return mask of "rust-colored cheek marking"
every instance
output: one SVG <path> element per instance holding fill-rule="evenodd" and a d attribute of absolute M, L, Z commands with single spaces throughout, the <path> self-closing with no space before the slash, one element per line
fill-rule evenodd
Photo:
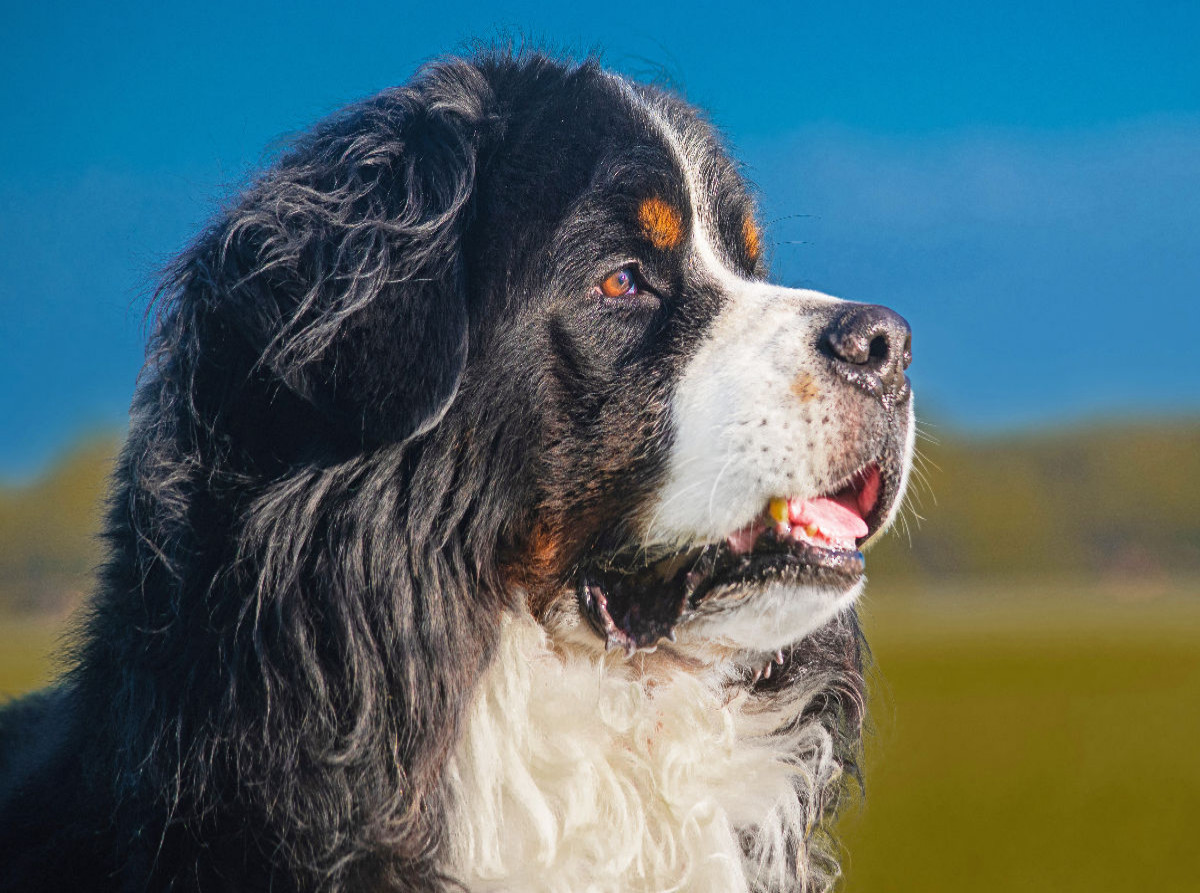
<path fill-rule="evenodd" d="M 812 375 L 806 372 L 802 372 L 794 378 L 790 387 L 790 392 L 802 403 L 808 403 L 820 396 L 820 391 Z"/>
<path fill-rule="evenodd" d="M 747 215 L 743 222 L 743 240 L 748 257 L 753 261 L 757 261 L 760 257 L 762 248 L 760 231 L 757 225 L 751 217 Z"/>
<path fill-rule="evenodd" d="M 669 250 L 679 246 L 683 234 L 681 217 L 677 211 L 658 197 L 652 197 L 643 201 L 640 206 L 638 215 L 640 224 L 653 245 L 660 250 Z"/>
<path fill-rule="evenodd" d="M 559 593 L 553 583 L 559 574 L 564 543 L 562 531 L 545 522 L 539 522 L 535 527 L 525 548 L 509 572 L 510 581 L 520 585 L 526 590 L 527 604 L 532 614 L 539 618 L 544 615 Z"/>

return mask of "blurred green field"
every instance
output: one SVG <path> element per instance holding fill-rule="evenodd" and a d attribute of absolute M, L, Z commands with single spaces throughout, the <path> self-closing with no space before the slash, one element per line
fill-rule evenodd
<path fill-rule="evenodd" d="M 844 818 L 842 832 L 848 852 L 846 890 L 864 891 L 1193 891 L 1200 888 L 1200 850 L 1196 845 L 1200 795 L 1200 581 L 1134 591 L 1100 590 L 1059 583 L 962 587 L 929 596 L 882 591 L 866 604 L 866 624 L 876 663 L 872 690 L 874 734 L 869 742 L 865 801 Z"/>
<path fill-rule="evenodd" d="M 875 659 L 866 797 L 843 818 L 848 892 L 961 891 L 1194 891 L 1200 874 L 1200 852 L 1195 845 L 1200 803 L 1200 582 L 1162 583 L 1138 590 L 1076 586 L 1042 581 L 904 591 L 882 582 L 871 588 L 863 610 Z M 47 656 L 61 629 L 53 620 L 0 620 L 0 692 L 11 694 L 45 683 L 54 670 Z"/>
<path fill-rule="evenodd" d="M 33 615 L 6 616 L 0 613 L 0 703 L 15 695 L 43 686 L 53 679 L 57 671 L 55 656 L 66 622 L 53 616 Z"/>

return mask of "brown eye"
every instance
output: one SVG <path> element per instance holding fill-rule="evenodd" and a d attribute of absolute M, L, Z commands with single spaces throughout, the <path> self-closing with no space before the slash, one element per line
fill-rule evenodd
<path fill-rule="evenodd" d="M 620 268 L 609 275 L 599 284 L 599 290 L 604 296 L 612 298 L 631 296 L 639 294 L 639 290 L 632 265 Z"/>

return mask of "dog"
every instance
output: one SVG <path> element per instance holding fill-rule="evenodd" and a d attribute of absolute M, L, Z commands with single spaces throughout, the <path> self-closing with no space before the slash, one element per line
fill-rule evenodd
<path fill-rule="evenodd" d="M 831 817 L 858 770 L 863 714 L 863 643 L 853 607 L 865 581 L 862 548 L 889 526 L 905 491 L 914 434 L 909 325 L 892 311 L 767 282 L 764 238 L 751 192 L 711 124 L 672 91 L 534 53 L 493 53 L 429 64 L 406 86 L 387 90 L 314 127 L 230 203 L 166 272 L 106 519 L 107 558 L 58 685 L 10 704 L 0 718 L 0 885 L 6 890 L 536 891 L 786 891 L 827 889 L 839 874 Z"/>

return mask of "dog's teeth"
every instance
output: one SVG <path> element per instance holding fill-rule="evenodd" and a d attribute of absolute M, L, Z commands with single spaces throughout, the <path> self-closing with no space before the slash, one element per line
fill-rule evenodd
<path fill-rule="evenodd" d="M 752 676 L 751 684 L 755 684 L 762 678 L 763 672 L 761 668 L 755 670 Z"/>
<path fill-rule="evenodd" d="M 781 649 L 776 652 L 774 658 L 774 662 L 779 665 L 782 666 L 784 662 L 784 656 Z"/>
<path fill-rule="evenodd" d="M 762 678 L 767 679 L 771 678 L 773 665 L 771 663 L 767 663 L 762 671 Z"/>
<path fill-rule="evenodd" d="M 775 522 L 784 525 L 787 521 L 787 499 L 776 496 L 767 506 L 767 511 Z"/>

